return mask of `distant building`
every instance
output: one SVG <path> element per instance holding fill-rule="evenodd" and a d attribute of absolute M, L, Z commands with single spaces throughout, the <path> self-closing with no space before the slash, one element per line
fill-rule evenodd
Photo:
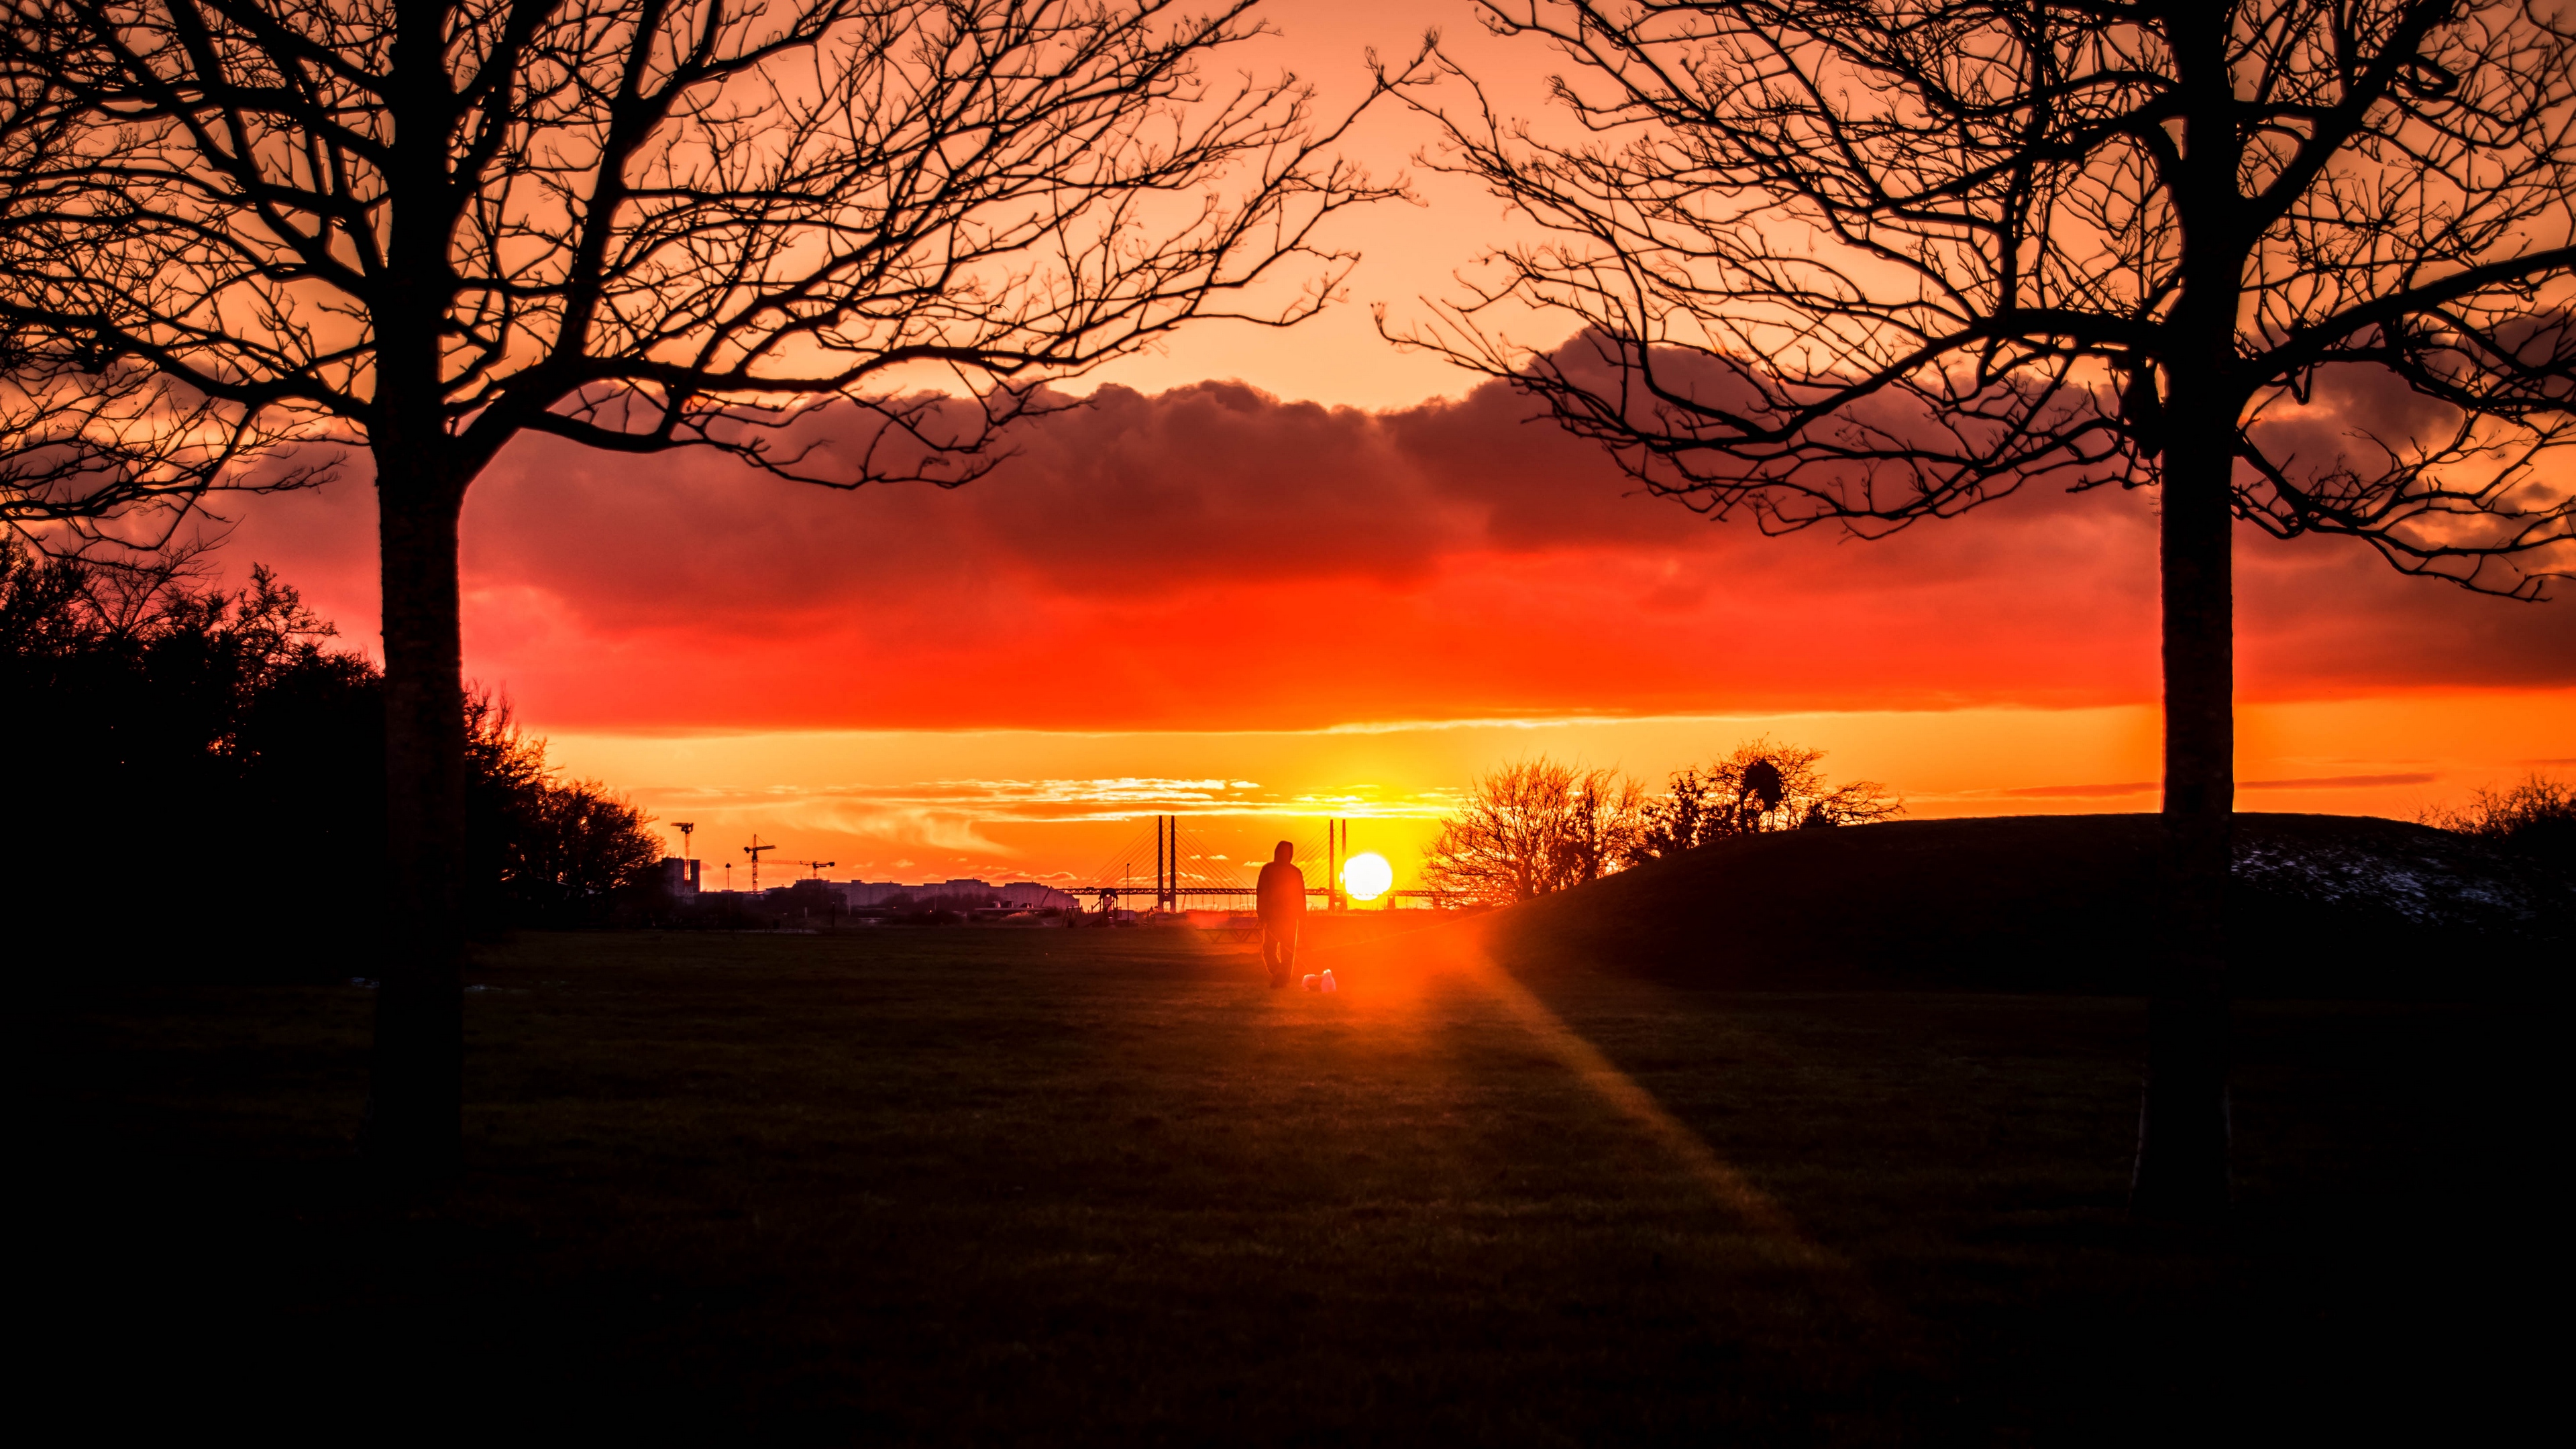
<path fill-rule="evenodd" d="M 662 885 L 666 892 L 676 897 L 693 897 L 700 893 L 700 868 L 702 863 L 697 860 L 666 857 L 660 862 Z"/>
<path fill-rule="evenodd" d="M 979 879 L 953 878 L 939 882 L 914 884 L 851 881 L 837 887 L 848 910 L 878 909 L 899 896 L 914 908 L 959 911 L 1000 908 L 1017 910 L 1078 908 L 1080 903 L 1070 894 L 1042 883 L 1022 881 L 995 885 Z"/>
<path fill-rule="evenodd" d="M 825 881 L 809 878 L 764 891 L 764 896 L 774 904 L 807 910 L 846 908 L 841 889 Z"/>

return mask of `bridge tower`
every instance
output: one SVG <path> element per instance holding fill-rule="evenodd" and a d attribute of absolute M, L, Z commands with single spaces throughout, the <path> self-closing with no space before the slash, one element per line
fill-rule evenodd
<path fill-rule="evenodd" d="M 1156 877 L 1156 909 L 1168 912 L 1176 910 L 1179 878 L 1177 815 L 1156 817 L 1157 870 Z"/>

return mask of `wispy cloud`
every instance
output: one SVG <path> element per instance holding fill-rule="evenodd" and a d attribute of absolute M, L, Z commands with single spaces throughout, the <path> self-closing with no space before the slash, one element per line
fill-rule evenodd
<path fill-rule="evenodd" d="M 2239 790 L 2326 790 L 2404 786 L 2431 783 L 2440 777 L 2433 772 L 2405 772 L 2302 777 L 2236 782 Z M 2048 799 L 2120 798 L 2155 792 L 2161 787 L 2154 780 L 2110 783 L 2049 785 L 1960 792 L 1939 798 L 2015 798 Z"/>
<path fill-rule="evenodd" d="M 2431 772 L 2409 772 L 2401 773 L 2328 776 L 2240 782 L 2236 788 L 2250 790 L 2311 790 L 2413 785 L 2430 783 L 2440 777 Z"/>
<path fill-rule="evenodd" d="M 2101 784 L 2068 784 L 1969 792 L 1963 792 L 1971 796 L 1997 796 L 2011 798 L 2112 798 L 2152 792 L 2160 788 L 2156 781 Z"/>
<path fill-rule="evenodd" d="M 1331 793 L 1290 793 L 1238 778 L 1085 777 L 1081 778 L 956 778 L 884 784 L 857 783 L 739 788 L 686 786 L 637 788 L 636 797 L 656 811 L 731 811 L 777 825 L 805 824 L 928 848 L 1007 854 L 1009 850 L 978 832 L 981 824 L 1115 822 L 1164 813 L 1186 817 L 1303 818 L 1323 814 L 1372 819 L 1432 819 L 1454 810 L 1456 792 L 1448 790 L 1405 792 L 1365 785 Z"/>

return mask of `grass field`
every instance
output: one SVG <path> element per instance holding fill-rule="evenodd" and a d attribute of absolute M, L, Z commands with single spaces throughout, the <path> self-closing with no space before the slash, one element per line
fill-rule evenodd
<path fill-rule="evenodd" d="M 469 1002 L 468 1173 L 430 1197 L 379 1196 L 346 1155 L 362 1102 L 370 993 L 354 987 L 73 986 L 43 998 L 35 1237 L 46 1344 L 31 1382 L 98 1424 L 627 1429 L 643 1437 L 956 1442 L 2150 1442 L 2391 1432 L 2415 1417 L 2458 1438 L 2541 1384 L 2542 1346 L 2502 1315 L 2554 1300 L 2532 1205 L 2542 1020 L 2528 1009 L 2437 1003 L 2248 1002 L 2239 1014 L 2239 1221 L 2209 1233 L 2133 1228 L 2122 1213 L 2144 1012 L 2136 999 L 1953 992 L 1721 993 L 1564 970 L 1512 977 L 1403 937 L 1338 954 L 1340 995 L 1265 991 L 1250 958 L 1182 932 L 944 929 L 823 936 L 530 936 L 481 953 Z"/>

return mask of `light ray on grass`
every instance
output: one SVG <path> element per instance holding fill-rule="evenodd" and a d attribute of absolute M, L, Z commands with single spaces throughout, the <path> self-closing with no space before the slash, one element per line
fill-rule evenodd
<path fill-rule="evenodd" d="M 1414 932 L 1376 943 L 1369 953 L 1388 965 L 1407 959 L 1431 974 L 1456 974 L 1490 994 L 1553 1057 L 1607 1105 L 1639 1128 L 1682 1166 L 1690 1178 L 1743 1224 L 1766 1251 L 1783 1262 L 1841 1273 L 1852 1272 L 1852 1263 L 1812 1239 L 1786 1209 L 1713 1149 L 1703 1136 L 1675 1115 L 1652 1093 L 1567 1022 L 1493 957 L 1471 923 Z M 1369 972 L 1372 988 L 1398 987 L 1405 973 Z"/>

